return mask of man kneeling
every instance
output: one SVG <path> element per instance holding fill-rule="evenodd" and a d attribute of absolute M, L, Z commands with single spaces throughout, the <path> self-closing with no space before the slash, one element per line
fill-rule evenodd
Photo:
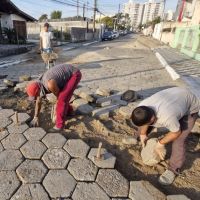
<path fill-rule="evenodd" d="M 170 185 L 174 180 L 176 175 L 178 175 L 183 164 L 185 159 L 185 141 L 187 137 L 190 133 L 198 117 L 198 113 L 200 109 L 200 102 L 197 97 L 188 90 L 183 88 L 175 87 L 173 88 L 167 89 L 157 93 L 146 99 L 141 102 L 138 107 L 133 110 L 132 115 L 132 121 L 135 125 L 139 127 L 140 137 L 141 142 L 144 148 L 146 142 L 148 138 L 148 131 L 151 126 L 158 127 L 165 127 L 170 131 L 156 144 L 155 151 L 159 156 L 164 161 L 165 145 L 173 141 L 172 148 L 172 153 L 171 155 L 168 169 L 159 177 L 159 182 L 164 185 Z"/>

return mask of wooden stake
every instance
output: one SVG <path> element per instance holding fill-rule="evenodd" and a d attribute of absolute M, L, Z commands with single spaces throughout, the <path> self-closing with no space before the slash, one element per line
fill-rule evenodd
<path fill-rule="evenodd" d="M 97 152 L 96 158 L 99 159 L 101 158 L 101 154 L 102 142 L 100 142 L 99 145 Z"/>
<path fill-rule="evenodd" d="M 19 125 L 18 112 L 15 112 L 16 125 Z"/>

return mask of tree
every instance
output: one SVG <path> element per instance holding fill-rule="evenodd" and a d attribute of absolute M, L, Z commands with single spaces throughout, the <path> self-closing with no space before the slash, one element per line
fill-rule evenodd
<path fill-rule="evenodd" d="M 101 23 L 103 23 L 107 26 L 105 27 L 112 28 L 114 27 L 114 22 L 113 18 L 107 16 L 101 19 Z"/>
<path fill-rule="evenodd" d="M 48 19 L 48 15 L 46 14 L 42 14 L 39 18 L 39 20 L 40 22 L 45 21 Z"/>
<path fill-rule="evenodd" d="M 51 14 L 51 19 L 61 19 L 62 13 L 62 11 L 53 11 Z"/>

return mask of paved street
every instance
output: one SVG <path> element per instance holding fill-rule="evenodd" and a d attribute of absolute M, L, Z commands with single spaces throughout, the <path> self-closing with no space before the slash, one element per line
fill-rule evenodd
<path fill-rule="evenodd" d="M 79 48 L 75 45 L 77 49 L 66 51 L 61 50 L 66 49 L 67 47 L 58 48 L 59 59 L 57 63 L 64 63 L 62 62 L 72 63 L 78 66 L 81 70 L 83 74 L 81 85 L 86 85 L 94 89 L 100 86 L 114 90 L 125 91 L 123 90 L 131 89 L 139 91 L 146 96 L 163 88 L 175 85 L 175 84 L 163 68 L 151 50 L 139 43 L 135 43 L 136 37 L 135 35 L 128 35 L 128 36 L 109 42 L 105 42 L 93 44 L 90 46 L 83 46 Z M 17 80 L 19 76 L 25 74 L 35 76 L 45 71 L 45 68 L 39 55 L 32 52 L 26 54 L 18 56 L 12 56 L 8 58 L 4 58 L 4 60 L 11 60 L 17 59 L 17 60 L 30 59 L 32 60 L 11 66 L 1 68 L 1 75 L 8 75 L 8 79 Z M 69 48 L 74 46 L 70 44 Z"/>
<path fill-rule="evenodd" d="M 72 117 L 66 122 L 67 130 L 62 134 L 48 134 L 48 130 L 52 125 L 50 117 L 51 104 L 44 104 L 41 115 L 41 129 L 31 129 L 25 124 L 18 127 L 15 124 L 14 110 L 0 110 L 0 125 L 7 130 L 0 133 L 0 174 L 4 192 L 0 195 L 0 199 L 17 199 L 24 200 L 32 195 L 34 200 L 43 199 L 55 199 L 59 197 L 70 198 L 74 200 L 94 200 L 93 193 L 99 193 L 101 200 L 111 199 L 115 200 L 121 197 L 128 200 L 143 198 L 136 188 L 141 188 L 149 195 L 148 191 L 155 190 L 157 197 L 164 200 L 167 195 L 176 194 L 184 194 L 194 199 L 199 195 L 199 185 L 198 160 L 195 154 L 186 152 L 189 159 L 194 159 L 196 164 L 184 171 L 186 179 L 179 177 L 171 187 L 161 187 L 157 181 L 157 177 L 166 169 L 160 165 L 153 168 L 143 165 L 140 155 L 140 145 L 133 146 L 122 145 L 121 137 L 132 135 L 133 131 L 130 124 L 123 115 L 110 116 L 106 115 L 107 119 L 101 120 L 90 115 Z M 69 44 L 55 49 L 59 56 L 57 63 L 69 63 L 79 67 L 83 75 L 80 85 L 89 88 L 93 94 L 98 87 L 118 92 L 122 92 L 129 89 L 135 90 L 145 97 L 166 88 L 182 84 L 178 81 L 173 81 L 156 57 L 151 48 L 161 47 L 159 43 L 143 36 L 131 34 L 112 41 L 96 43 L 89 45 Z M 34 49 L 30 52 L 16 56 L 6 57 L 0 60 L 0 67 L 1 75 L 7 75 L 7 79 L 16 80 L 22 75 L 29 75 L 35 78 L 46 70 L 40 55 Z M 33 115 L 33 108 L 28 106 L 26 96 L 22 93 L 14 93 L 12 88 L 4 92 L 0 98 L 0 105 L 4 108 L 10 108 L 25 112 Z M 95 162 L 93 158 L 96 153 L 99 142 L 103 143 L 104 152 L 108 151 L 110 160 L 106 163 Z M 123 114 L 128 110 L 128 117 L 133 106 L 129 105 L 120 108 L 116 106 L 118 111 L 124 108 Z M 194 136 L 188 146 L 193 147 L 198 138 Z M 12 62 L 17 61 L 21 62 L 14 65 L 8 65 Z M 94 103 L 89 105 L 96 110 Z M 11 188 L 8 183 L 13 180 Z M 26 115 L 25 121 L 31 118 Z M 3 86 L 3 77 L 0 81 Z M 200 149 L 197 144 L 196 149 Z M 191 186 L 195 190 L 190 190 Z M 87 195 L 82 198 L 82 194 Z M 152 183 L 158 190 L 151 185 Z M 143 180 L 148 182 L 139 182 Z"/>

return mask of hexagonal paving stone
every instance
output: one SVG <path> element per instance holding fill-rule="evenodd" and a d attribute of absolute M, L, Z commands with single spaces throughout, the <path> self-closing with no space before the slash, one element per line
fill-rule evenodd
<path fill-rule="evenodd" d="M 8 118 L 2 117 L 0 117 L 0 129 L 4 129 L 5 128 L 12 123 L 12 120 Z"/>
<path fill-rule="evenodd" d="M 11 134 L 9 135 L 5 138 L 2 140 L 2 143 L 5 149 L 19 149 L 26 141 L 25 137 L 21 134 Z"/>
<path fill-rule="evenodd" d="M 0 112 L 0 117 L 8 118 L 9 117 L 13 115 L 14 114 L 14 110 L 12 109 L 1 109 Z"/>
<path fill-rule="evenodd" d="M 38 127 L 36 128 L 30 128 L 23 133 L 24 135 L 27 139 L 28 140 L 41 140 L 46 134 L 46 133 L 42 128 Z"/>
<path fill-rule="evenodd" d="M 142 200 L 145 199 L 151 200 L 149 199 L 156 200 L 165 200 L 166 198 L 166 196 L 156 188 L 147 181 L 131 181 L 130 184 L 129 198 L 134 199 Z"/>
<path fill-rule="evenodd" d="M 89 153 L 88 158 L 96 165 L 101 168 L 114 168 L 116 161 L 116 157 L 111 154 L 112 153 L 107 152 L 107 150 L 103 148 L 101 150 L 101 155 L 103 159 L 98 159 L 100 160 L 95 159 L 95 158 L 97 154 L 97 150 L 99 149 L 95 148 L 92 148 Z"/>
<path fill-rule="evenodd" d="M 31 159 L 40 159 L 46 150 L 47 149 L 45 145 L 42 142 L 38 141 L 29 141 L 23 145 L 20 149 L 22 153 L 24 156 L 25 157 Z"/>
<path fill-rule="evenodd" d="M 18 113 L 18 121 L 21 125 L 22 124 L 29 121 L 31 118 L 27 113 Z M 15 124 L 16 122 L 16 116 L 14 115 L 10 118 L 12 119 Z"/>
<path fill-rule="evenodd" d="M 50 200 L 50 198 L 49 198 L 47 193 L 44 189 L 40 184 L 24 184 L 26 185 L 21 185 L 21 186 L 17 191 L 12 197 L 11 200 Z"/>
<path fill-rule="evenodd" d="M 71 139 L 67 141 L 63 148 L 73 157 L 79 158 L 83 158 L 87 156 L 87 154 L 90 148 L 87 144 L 80 139 Z"/>
<path fill-rule="evenodd" d="M 98 168 L 89 160 L 85 158 L 86 159 L 77 158 L 79 159 L 72 159 L 69 164 L 67 170 L 73 175 L 76 180 L 81 181 L 95 181 L 96 175 L 98 171 Z"/>
<path fill-rule="evenodd" d="M 17 169 L 16 171 L 18 176 L 19 176 L 20 180 L 24 183 L 37 183 L 41 182 L 43 178 L 47 172 L 48 171 L 44 164 L 40 161 L 38 160 L 25 160 Z"/>
<path fill-rule="evenodd" d="M 0 131 L 0 140 L 1 140 L 7 136 L 8 134 L 9 136 L 9 134 L 7 130 L 2 130 L 4 131 Z"/>
<path fill-rule="evenodd" d="M 126 197 L 128 196 L 129 188 L 129 183 L 117 170 L 113 169 L 100 169 L 98 174 L 97 177 L 96 181 L 104 190 L 110 197 Z"/>
<path fill-rule="evenodd" d="M 66 168 L 67 165 L 70 159 L 70 157 L 68 153 L 64 150 L 63 149 L 59 149 L 55 148 L 57 149 L 48 149 L 43 156 L 42 159 L 46 165 L 49 169 L 62 169 Z"/>
<path fill-rule="evenodd" d="M 10 199 L 10 198 L 15 191 L 20 185 L 20 182 L 17 177 L 15 172 L 13 171 L 0 171 L 0 199 L 3 200 Z"/>
<path fill-rule="evenodd" d="M 19 150 L 5 150 L 0 153 L 0 170 L 15 170 L 19 164 L 23 162 L 23 157 Z"/>
<path fill-rule="evenodd" d="M 29 128 L 27 124 L 17 125 L 13 123 L 7 127 L 9 133 L 12 134 L 20 134 L 24 132 Z"/>
<path fill-rule="evenodd" d="M 104 191 L 95 183 L 84 183 L 86 182 L 81 183 L 79 182 L 76 187 L 75 191 L 74 191 L 72 196 L 73 200 L 110 200 L 110 199 Z"/>
<path fill-rule="evenodd" d="M 66 138 L 65 137 L 58 133 L 48 133 L 42 140 L 43 143 L 49 148 L 62 148 L 66 141 Z"/>
<path fill-rule="evenodd" d="M 45 188 L 48 192 L 51 198 L 56 198 L 61 197 L 66 198 L 70 197 L 72 192 L 74 189 L 76 185 L 76 183 L 75 179 L 71 176 L 67 170 L 50 170 L 46 176 L 43 181 L 43 184 Z"/>

